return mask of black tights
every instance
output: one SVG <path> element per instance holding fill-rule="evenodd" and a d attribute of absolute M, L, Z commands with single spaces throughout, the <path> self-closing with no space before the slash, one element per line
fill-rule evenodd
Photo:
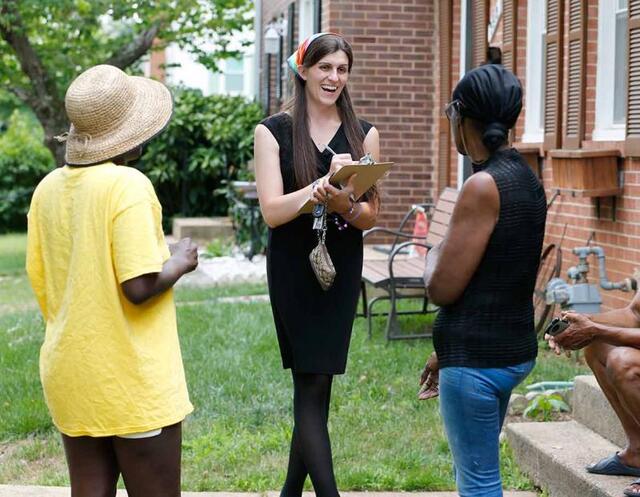
<path fill-rule="evenodd" d="M 294 427 L 292 436 L 287 477 L 280 497 L 301 497 L 305 480 L 309 474 L 317 497 L 339 497 L 333 469 L 330 440 L 327 425 L 333 376 L 324 374 L 311 374 L 293 373 L 294 393 Z"/>

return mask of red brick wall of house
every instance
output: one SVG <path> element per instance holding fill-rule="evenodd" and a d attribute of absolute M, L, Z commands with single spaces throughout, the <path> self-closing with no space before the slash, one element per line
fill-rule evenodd
<path fill-rule="evenodd" d="M 515 133 L 515 141 L 519 141 L 524 132 L 524 127 L 526 111 L 526 102 L 527 98 L 526 91 L 526 66 L 527 44 L 527 9 L 528 7 L 527 0 L 522 0 L 518 1 L 517 20 L 516 60 L 516 69 L 515 73 L 518 77 L 523 87 L 524 101 L 522 112 L 516 124 Z"/>
<path fill-rule="evenodd" d="M 557 197 L 548 213 L 546 243 L 559 241 L 566 224 L 567 228 L 563 243 L 563 260 L 562 277 L 566 279 L 566 270 L 577 263 L 577 258 L 570 252 L 573 247 L 584 245 L 594 232 L 594 245 L 602 246 L 605 250 L 609 280 L 618 281 L 635 275 L 640 269 L 640 160 L 627 158 L 620 161 L 623 173 L 624 193 L 616 199 L 616 222 L 612 221 L 612 198 L 602 198 L 600 217 L 596 215 L 596 199 L 562 196 Z M 598 0 L 587 0 L 588 11 L 586 44 L 585 117 L 585 138 L 582 149 L 615 149 L 623 152 L 624 142 L 592 142 L 592 135 L 595 124 L 595 109 L 597 62 L 598 14 Z M 515 138 L 518 142 L 524 131 L 524 118 L 526 111 L 526 84 L 527 0 L 518 0 L 518 30 L 516 72 L 522 83 L 525 96 L 525 106 L 516 126 Z M 453 84 L 459 79 L 460 42 L 460 0 L 454 0 L 454 18 L 451 73 Z M 604 300 L 603 310 L 624 306 L 633 298 L 631 294 L 618 291 L 601 291 Z M 543 160 L 543 181 L 549 200 L 555 192 L 552 170 L 552 160 L 547 153 Z M 566 110 L 568 23 L 568 10 L 565 11 L 565 22 L 563 114 Z M 457 155 L 452 148 L 450 178 L 452 187 L 457 184 Z M 590 260 L 592 268 L 590 274 L 592 282 L 597 282 L 597 261 Z M 494 43 L 502 39 L 500 33 L 495 34 Z M 565 1 L 565 10 L 569 2 Z"/>
<path fill-rule="evenodd" d="M 632 159 L 621 159 L 624 187 L 622 195 L 616 198 L 616 221 L 612 220 L 612 198 L 602 198 L 600 217 L 596 214 L 596 199 L 574 197 L 563 195 L 556 198 L 548 213 L 546 243 L 558 243 L 566 226 L 566 231 L 563 242 L 563 260 L 562 277 L 566 279 L 566 270 L 577 263 L 577 259 L 571 252 L 572 247 L 583 246 L 593 234 L 593 244 L 601 246 L 605 249 L 608 277 L 614 282 L 636 274 L 640 265 L 640 161 Z M 582 149 L 615 149 L 623 152 L 623 142 L 612 142 L 592 141 L 592 135 L 595 124 L 598 22 L 598 0 L 587 0 L 586 68 L 585 93 L 585 138 Z M 525 86 L 526 78 L 526 0 L 519 0 L 519 31 L 518 44 L 523 52 L 518 52 L 518 75 Z M 633 298 L 631 294 L 618 291 L 602 291 L 604 310 L 624 306 Z M 549 200 L 555 192 L 552 168 L 552 159 L 546 153 L 543 166 L 543 180 Z M 568 10 L 569 2 L 565 2 L 565 21 L 563 115 L 567 108 L 566 96 L 567 82 Z M 591 259 L 591 282 L 597 282 L 597 261 Z M 516 135 L 520 137 L 524 129 L 525 108 L 518 124 Z"/>
<path fill-rule="evenodd" d="M 451 59 L 452 61 L 450 70 L 451 72 L 451 85 L 450 94 L 460 78 L 461 51 L 460 53 L 461 25 L 461 5 L 460 0 L 453 0 L 452 17 L 452 54 Z M 450 164 L 451 168 L 449 176 L 449 186 L 456 187 L 458 183 L 458 155 L 452 138 L 451 145 Z"/>
<path fill-rule="evenodd" d="M 612 221 L 612 209 L 613 203 L 611 198 L 602 198 L 600 218 L 596 214 L 596 199 L 561 196 L 556 199 L 548 214 L 547 241 L 558 241 L 566 223 L 567 229 L 563 244 L 563 274 L 569 266 L 576 264 L 577 260 L 571 253 L 571 247 L 582 246 L 594 234 L 593 244 L 601 246 L 605 249 L 608 277 L 614 281 L 633 276 L 640 265 L 640 183 L 640 162 L 632 159 L 621 159 L 624 181 L 623 194 L 616 199 L 616 221 Z M 595 124 L 598 22 L 598 0 L 588 0 L 586 76 L 585 95 L 585 140 L 581 148 L 588 149 L 614 149 L 623 150 L 623 142 L 612 142 L 592 141 L 592 135 Z M 615 308 L 627 304 L 633 295 L 618 291 L 602 292 L 605 308 Z M 553 193 L 552 159 L 547 157 L 545 161 L 544 174 L 544 182 L 549 198 Z M 591 259 L 592 268 L 591 273 L 593 282 L 597 281 L 597 262 Z M 568 9 L 565 13 L 565 34 L 567 30 Z M 562 111 L 566 113 L 566 91 Z M 565 36 L 565 56 L 567 52 L 567 36 Z M 567 82 L 567 75 L 565 70 L 565 90 Z"/>
<path fill-rule="evenodd" d="M 342 33 L 351 43 L 354 50 L 354 67 L 349 83 L 349 89 L 357 114 L 375 125 L 380 134 L 381 160 L 396 162 L 388 178 L 382 182 L 383 205 L 378 225 L 395 228 L 411 204 L 433 200 L 436 163 L 436 138 L 438 33 L 436 27 L 437 7 L 432 0 L 323 0 L 322 5 L 322 30 Z M 287 10 L 287 0 L 264 1 L 263 18 L 265 22 Z M 275 111 L 278 107 L 274 101 L 271 110 Z"/>

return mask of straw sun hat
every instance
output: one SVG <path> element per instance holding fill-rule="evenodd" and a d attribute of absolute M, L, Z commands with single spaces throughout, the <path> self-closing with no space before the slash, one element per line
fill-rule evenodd
<path fill-rule="evenodd" d="M 152 138 L 164 128 L 170 120 L 173 106 L 171 94 L 163 84 L 148 78 L 129 76 L 116 67 L 108 65 L 98 65 L 87 70 L 77 77 L 68 88 L 65 98 L 66 111 L 71 123 L 69 131 L 56 139 L 66 142 L 66 163 L 72 165 L 96 164 L 129 152 Z"/>

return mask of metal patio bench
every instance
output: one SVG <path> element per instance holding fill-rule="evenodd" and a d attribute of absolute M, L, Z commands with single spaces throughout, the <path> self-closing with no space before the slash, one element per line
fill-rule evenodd
<path fill-rule="evenodd" d="M 372 318 L 376 316 L 387 316 L 387 320 L 385 333 L 387 340 L 431 337 L 431 330 L 421 333 L 403 334 L 398 324 L 398 316 L 436 313 L 438 308 L 429 303 L 425 290 L 423 276 L 425 265 L 425 256 L 414 250 L 409 251 L 409 256 L 404 257 L 408 249 L 423 247 L 427 250 L 441 242 L 445 235 L 459 191 L 447 187 L 440 196 L 436 204 L 418 204 L 413 206 L 403 218 L 397 230 L 382 228 L 373 228 L 364 234 L 365 239 L 374 234 L 387 234 L 395 237 L 387 259 L 377 260 L 364 259 L 361 284 L 362 302 L 362 313 L 357 315 L 367 318 L 368 324 L 368 337 L 372 336 Z M 421 211 L 426 213 L 429 224 L 427 235 L 422 237 L 404 231 L 406 224 Z M 416 310 L 398 310 L 397 305 L 400 300 L 421 298 L 422 306 Z M 367 285 L 383 291 L 383 294 L 367 300 Z M 380 301 L 389 301 L 389 311 L 374 311 L 374 306 Z"/>

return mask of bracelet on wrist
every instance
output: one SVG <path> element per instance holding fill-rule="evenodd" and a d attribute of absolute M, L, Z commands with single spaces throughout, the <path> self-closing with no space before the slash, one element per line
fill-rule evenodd
<path fill-rule="evenodd" d="M 353 209 L 351 210 L 356 210 L 357 207 L 357 213 L 354 215 L 350 217 L 345 217 L 344 220 L 350 223 L 354 221 L 360 216 L 362 212 L 362 208 L 359 203 L 354 203 L 353 205 Z"/>
<path fill-rule="evenodd" d="M 346 219 L 347 216 L 351 216 L 353 213 L 355 206 L 355 202 L 350 198 L 349 197 L 350 205 L 350 206 L 348 210 L 343 212 L 338 212 L 338 214 L 342 217 Z"/>

